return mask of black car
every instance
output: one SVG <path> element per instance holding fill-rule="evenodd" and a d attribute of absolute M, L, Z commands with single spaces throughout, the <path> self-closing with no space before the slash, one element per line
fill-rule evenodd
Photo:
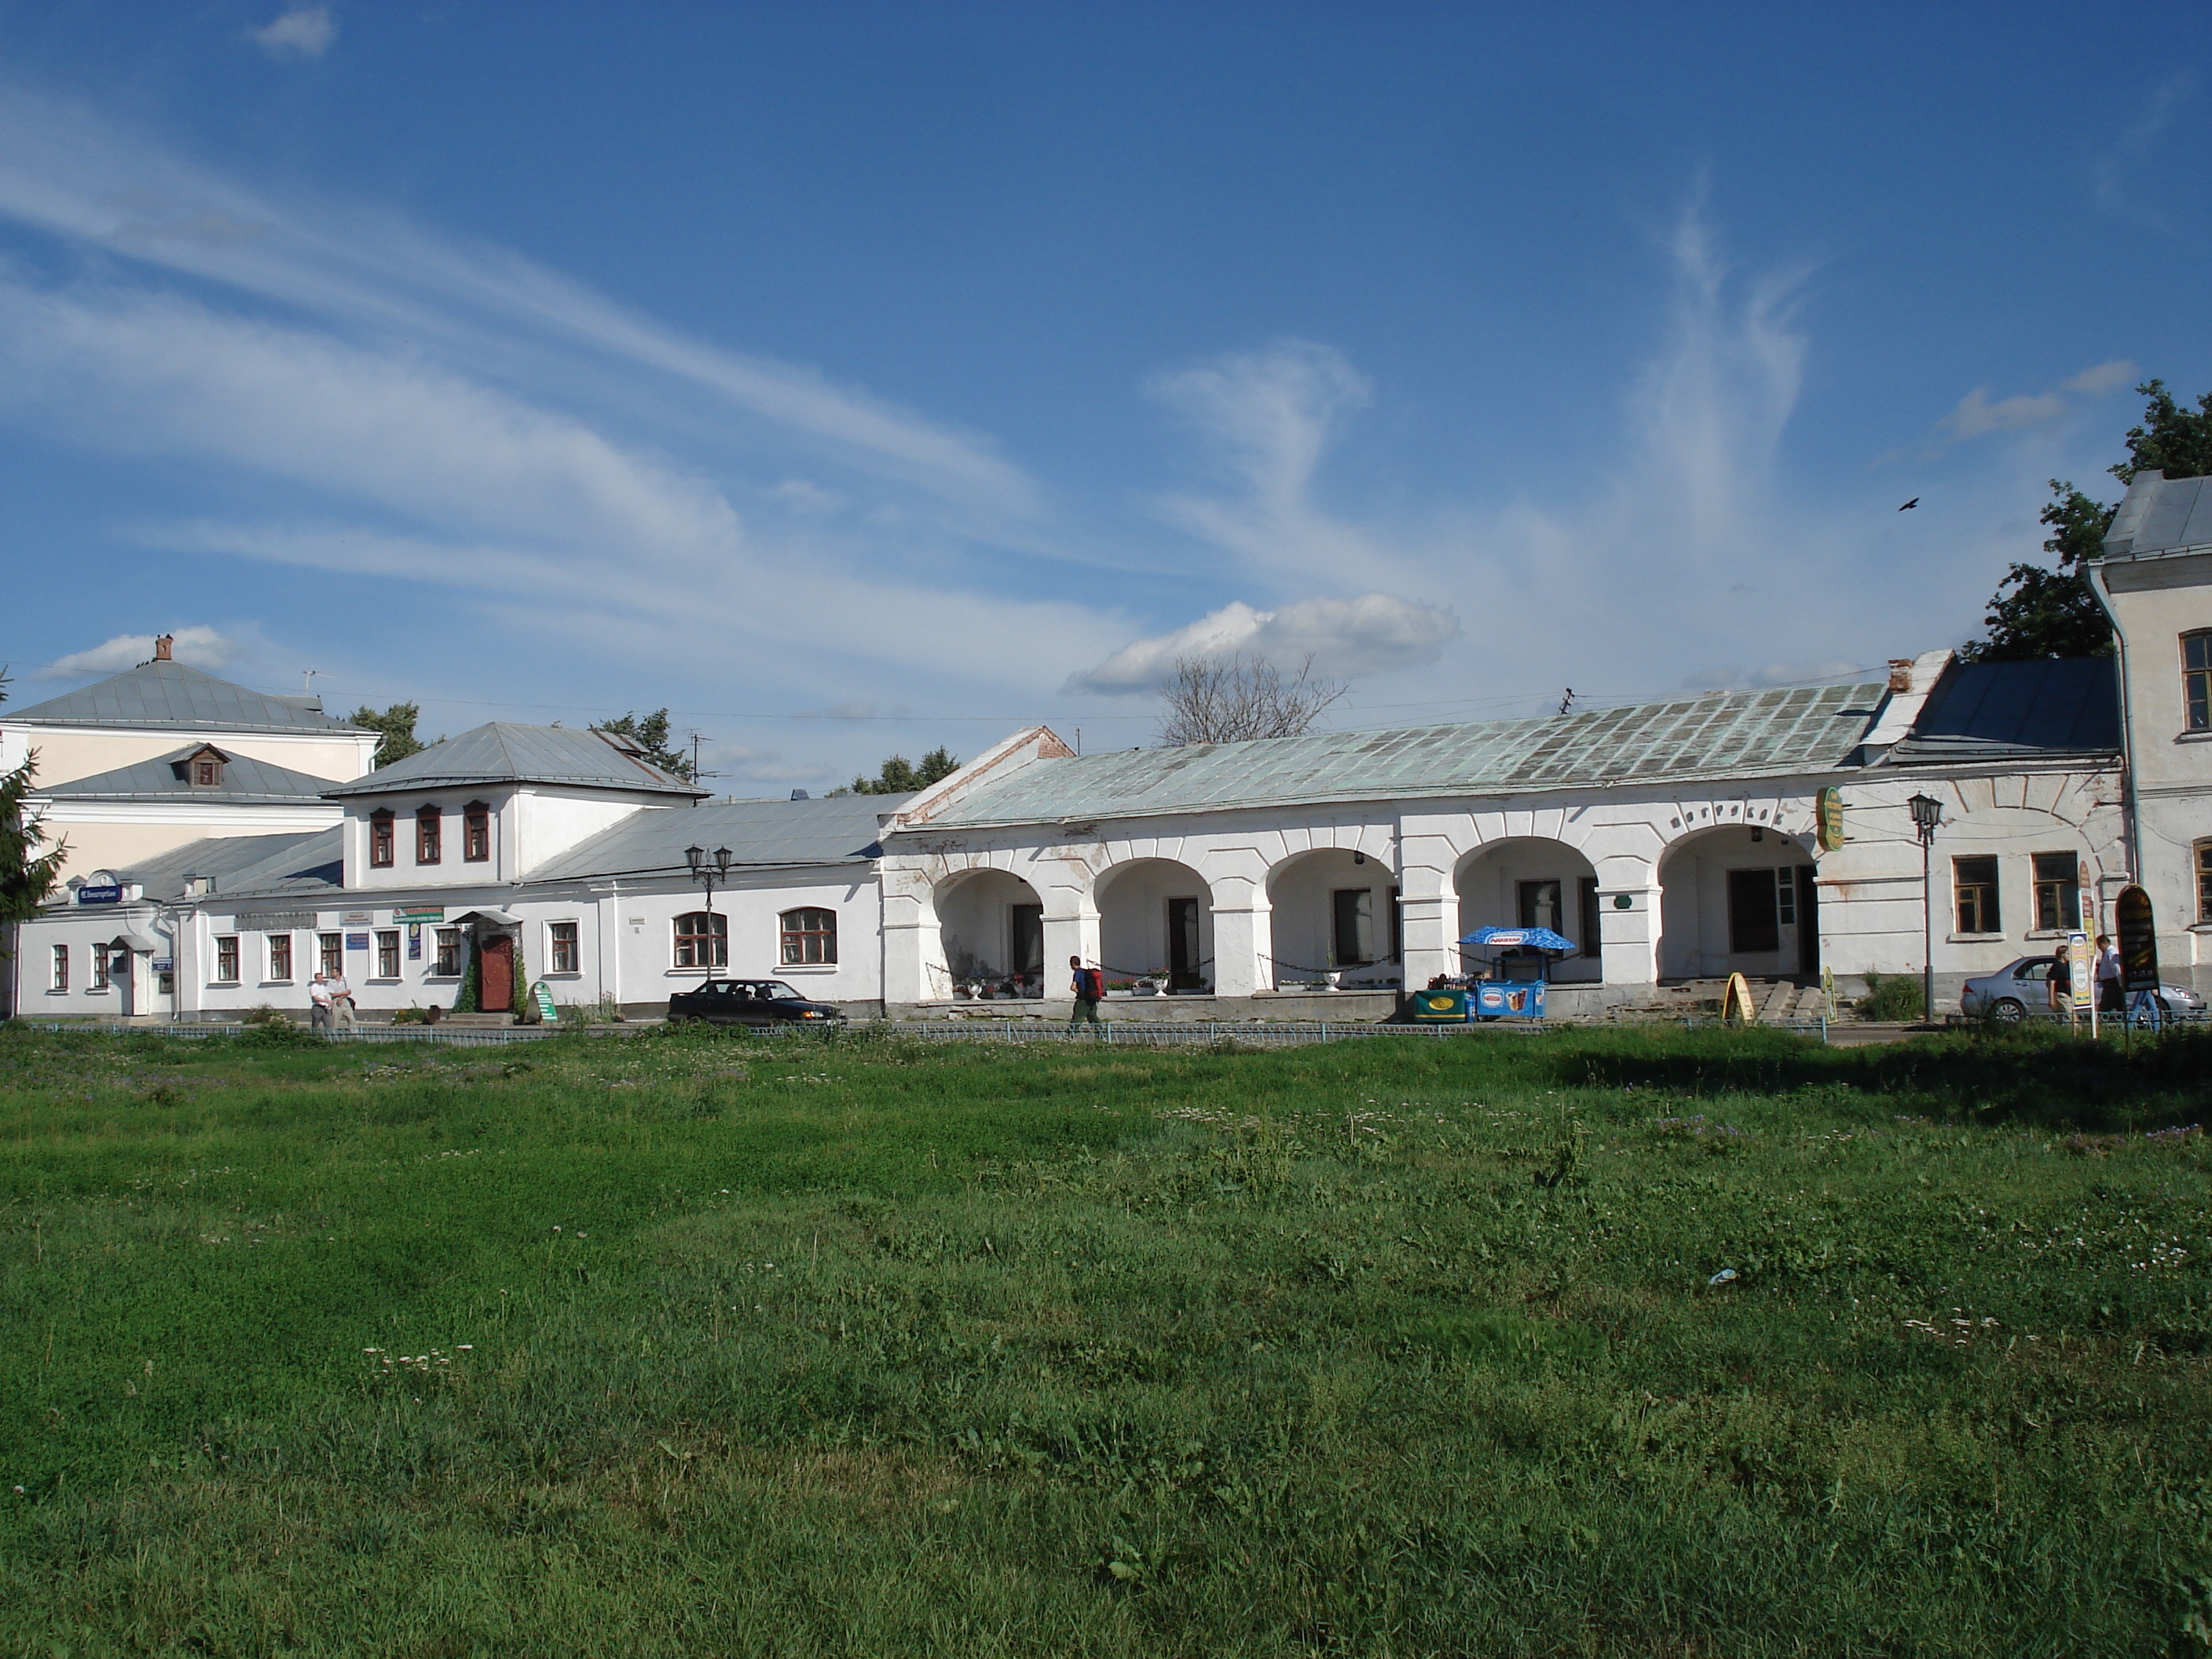
<path fill-rule="evenodd" d="M 842 1011 L 833 1005 L 808 1000 L 789 985 L 775 980 L 717 980 L 706 981 L 696 990 L 671 995 L 666 1017 L 671 1024 L 694 1022 L 762 1027 L 786 1024 L 830 1024 L 842 1020 Z"/>

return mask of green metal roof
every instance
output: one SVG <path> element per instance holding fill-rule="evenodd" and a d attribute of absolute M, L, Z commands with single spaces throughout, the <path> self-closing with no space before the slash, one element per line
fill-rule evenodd
<path fill-rule="evenodd" d="M 1609 784 L 1821 773 L 1848 764 L 1886 695 L 1882 684 L 1725 693 L 1534 719 L 1124 751 L 1038 761 L 954 804 L 917 830 L 1139 817 L 1239 807 L 1507 793 Z"/>
<path fill-rule="evenodd" d="M 0 714 L 8 723 L 187 731 L 211 734 L 227 732 L 349 733 L 360 730 L 323 712 L 319 698 L 272 696 L 229 683 L 178 661 L 159 659 L 41 703 Z"/>

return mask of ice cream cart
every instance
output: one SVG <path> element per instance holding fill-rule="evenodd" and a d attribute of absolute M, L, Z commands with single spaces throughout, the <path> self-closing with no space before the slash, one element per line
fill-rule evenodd
<path fill-rule="evenodd" d="M 1462 957 L 1485 952 L 1484 971 L 1468 981 L 1468 1017 L 1476 1019 L 1512 1018 L 1540 1019 L 1546 1018 L 1546 996 L 1550 963 L 1555 957 L 1573 953 L 1576 948 L 1571 940 L 1552 930 L 1540 927 L 1507 928 L 1486 926 L 1462 938 Z"/>

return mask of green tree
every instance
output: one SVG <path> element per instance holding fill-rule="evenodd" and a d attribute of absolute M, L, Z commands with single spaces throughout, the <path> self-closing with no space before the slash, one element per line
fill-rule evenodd
<path fill-rule="evenodd" d="M 383 734 L 374 760 L 374 766 L 379 769 L 422 750 L 427 746 L 416 738 L 416 726 L 420 712 L 417 703 L 397 702 L 380 713 L 364 704 L 349 717 L 351 724 Z"/>
<path fill-rule="evenodd" d="M 686 781 L 696 781 L 694 763 L 678 749 L 670 748 L 671 725 L 669 710 L 665 707 L 642 717 L 629 711 L 618 718 L 600 722 L 594 729 L 627 738 L 641 750 L 643 758 L 649 763 Z"/>
<path fill-rule="evenodd" d="M 65 843 L 42 853 L 46 837 L 40 825 L 25 813 L 22 801 L 30 790 L 36 771 L 36 751 L 31 752 L 17 768 L 0 776 L 0 923 L 22 921 L 33 917 L 55 888 L 66 850 Z M 0 672 L 0 702 L 5 702 L 6 674 Z"/>
<path fill-rule="evenodd" d="M 900 755 L 893 754 L 882 763 L 877 778 L 856 776 L 849 788 L 834 793 L 858 794 L 913 793 L 957 771 L 961 762 L 941 745 L 925 755 L 918 766 Z"/>
<path fill-rule="evenodd" d="M 2111 625 L 2087 582 L 2086 565 L 2098 556 L 2118 507 L 2093 500 L 2068 481 L 2054 480 L 2039 519 L 2052 532 L 2042 547 L 2056 558 L 2056 568 L 2025 563 L 2011 564 L 1985 614 L 1986 635 L 1961 647 L 1960 657 L 1966 661 L 2004 661 L 2105 656 L 2112 652 Z M 2174 399 L 2161 380 L 2154 378 L 2136 388 L 2148 400 L 2143 420 L 2125 434 L 2129 458 L 2108 469 L 2124 484 L 2149 469 L 2172 478 L 2212 475 L 2212 392 L 2201 395 L 2194 410 Z"/>

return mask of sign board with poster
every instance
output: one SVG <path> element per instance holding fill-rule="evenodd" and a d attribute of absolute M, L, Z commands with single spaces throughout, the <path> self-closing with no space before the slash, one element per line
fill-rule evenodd
<path fill-rule="evenodd" d="M 2160 983 L 2154 909 L 2149 896 L 2141 886 L 2130 884 L 2121 890 L 2114 902 L 2114 919 L 2122 968 L 2124 990 L 2130 993 L 2158 991 Z"/>
<path fill-rule="evenodd" d="M 2094 953 L 2090 939 L 2085 933 L 2075 931 L 2069 935 L 2063 950 L 2069 974 L 2069 1023 L 2082 1010 L 2094 1008 L 2096 994 Z"/>
<path fill-rule="evenodd" d="M 532 985 L 531 996 L 541 1020 L 550 1024 L 558 1022 L 558 1011 L 548 985 L 544 980 L 538 980 Z"/>

